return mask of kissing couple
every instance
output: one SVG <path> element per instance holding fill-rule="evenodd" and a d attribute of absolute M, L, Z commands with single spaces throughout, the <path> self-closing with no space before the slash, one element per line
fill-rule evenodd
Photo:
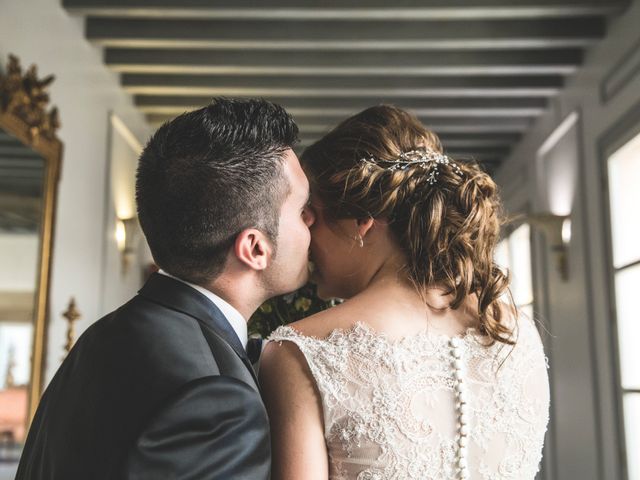
<path fill-rule="evenodd" d="M 345 120 L 297 157 L 292 148 L 297 140 L 298 127 L 282 107 L 263 100 L 219 99 L 202 108 L 182 115 L 163 125 L 150 139 L 140 158 L 136 186 L 138 218 L 160 272 L 153 274 L 135 297 L 85 330 L 44 393 L 32 423 L 18 469 L 17 480 L 166 479 L 382 480 L 387 479 L 533 479 L 538 469 L 548 417 L 549 391 L 544 351 L 534 322 L 519 313 L 510 299 L 508 277 L 492 259 L 503 219 L 496 183 L 475 163 L 446 157 L 439 139 L 411 114 L 389 105 L 374 106 Z M 309 258 L 315 266 L 311 277 L 321 298 L 345 299 L 339 305 L 274 331 L 262 349 L 249 347 L 246 321 L 266 299 L 298 289 L 309 280 Z M 259 376 L 253 367 L 260 352 Z"/>

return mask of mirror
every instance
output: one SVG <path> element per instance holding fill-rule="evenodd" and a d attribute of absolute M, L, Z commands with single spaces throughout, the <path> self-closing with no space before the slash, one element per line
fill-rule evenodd
<path fill-rule="evenodd" d="M 45 112 L 48 96 L 45 90 L 54 78 L 39 80 L 34 66 L 23 74 L 17 57 L 11 57 L 5 73 L 0 72 L 0 462 L 10 462 L 18 460 L 30 421 L 41 395 L 47 313 L 49 274 L 52 247 L 53 217 L 61 152 L 61 144 L 54 134 L 58 126 L 57 111 Z"/>
<path fill-rule="evenodd" d="M 0 130 L 0 266 L 0 364 L 0 433 L 5 443 L 20 443 L 24 441 L 28 409 L 28 395 L 31 372 L 31 357 L 38 274 L 38 265 L 45 159 L 3 130 Z"/>

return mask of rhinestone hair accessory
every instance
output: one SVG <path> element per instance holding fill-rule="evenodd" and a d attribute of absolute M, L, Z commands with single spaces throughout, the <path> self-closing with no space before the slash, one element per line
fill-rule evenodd
<path fill-rule="evenodd" d="M 430 185 L 437 183 L 437 178 L 440 174 L 439 169 L 439 165 L 450 165 L 456 174 L 462 177 L 463 173 L 458 165 L 445 155 L 429 149 L 422 150 L 413 150 L 401 153 L 398 158 L 391 160 L 377 160 L 371 156 L 367 158 L 362 158 L 359 162 L 383 168 L 388 171 L 404 171 L 410 167 L 415 166 L 426 170 L 430 168 L 428 179 Z"/>

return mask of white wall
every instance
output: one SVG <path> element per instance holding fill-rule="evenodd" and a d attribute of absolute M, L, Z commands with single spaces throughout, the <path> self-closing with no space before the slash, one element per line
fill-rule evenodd
<path fill-rule="evenodd" d="M 140 251 L 147 249 L 141 230 L 137 225 L 132 233 L 134 240 L 137 240 L 137 252 L 135 257 L 131 257 L 127 265 L 123 264 L 121 255 L 117 248 L 115 234 L 117 218 L 130 218 L 135 216 L 136 209 L 135 202 L 135 174 L 137 163 L 142 147 L 138 141 L 123 123 L 117 115 L 112 115 L 110 121 L 108 172 L 105 191 L 106 203 L 107 207 L 105 213 L 106 234 L 103 259 L 103 272 L 102 295 L 100 307 L 103 312 L 111 311 L 117 308 L 135 292 L 142 285 L 143 275 L 141 265 L 150 255 Z"/>
<path fill-rule="evenodd" d="M 105 227 L 114 211 L 106 191 L 109 115 L 113 111 L 129 128 L 140 142 L 146 141 L 150 131 L 143 116 L 134 108 L 131 98 L 120 88 L 118 76 L 110 72 L 103 64 L 101 50 L 85 41 L 83 19 L 70 17 L 57 0 L 0 0 L 0 62 L 5 66 L 9 52 L 18 55 L 24 68 L 35 62 L 41 76 L 53 73 L 57 77 L 50 90 L 51 103 L 59 107 L 62 124 L 59 135 L 65 145 L 59 189 L 52 274 L 46 381 L 50 380 L 59 364 L 65 342 L 66 324 L 60 315 L 73 295 L 83 316 L 77 325 L 78 334 L 106 312 L 102 308 L 104 284 L 122 284 L 119 270 L 111 267 L 105 276 L 105 255 L 114 258 L 111 226 Z M 136 292 L 132 284 L 117 292 L 122 302 Z M 113 304 L 117 300 L 112 296 L 109 303 Z"/>
<path fill-rule="evenodd" d="M 600 150 L 603 137 L 624 116 L 634 109 L 640 109 L 640 68 L 636 68 L 636 74 L 610 101 L 603 100 L 600 94 L 602 82 L 612 73 L 640 66 L 638 55 L 633 55 L 640 44 L 640 1 L 634 0 L 625 14 L 611 23 L 606 39 L 593 48 L 586 57 L 584 67 L 570 80 L 561 96 L 552 102 L 552 109 L 536 123 L 496 176 L 508 208 L 513 211 L 522 209 L 543 210 L 549 202 L 543 197 L 545 170 L 537 158 L 537 153 L 548 137 L 572 111 L 578 112 L 578 144 L 574 153 L 578 156 L 578 174 L 574 181 L 572 214 L 573 234 L 569 248 L 570 278 L 565 283 L 556 271 L 544 240 L 540 235 L 536 235 L 533 247 L 538 314 L 546 321 L 551 334 L 545 340 L 551 364 L 552 392 L 552 421 L 545 461 L 547 479 L 622 479 L 620 464 L 617 409 L 615 366 L 610 310 L 607 242 L 608 228 L 604 215 L 605 197 L 602 186 L 603 159 Z M 556 165 L 560 171 L 572 162 L 572 151 L 559 160 L 567 165 Z M 624 64 L 628 55 L 630 63 Z"/>

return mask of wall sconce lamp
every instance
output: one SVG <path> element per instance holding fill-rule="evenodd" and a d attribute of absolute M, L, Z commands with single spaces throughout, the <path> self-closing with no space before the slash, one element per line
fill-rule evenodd
<path fill-rule="evenodd" d="M 121 255 L 123 273 L 126 273 L 130 265 L 136 249 L 138 224 L 136 216 L 129 218 L 117 218 L 115 236 L 117 247 Z"/>
<path fill-rule="evenodd" d="M 533 227 L 543 232 L 550 246 L 554 259 L 557 271 L 559 272 L 563 280 L 567 281 L 569 277 L 568 248 L 571 238 L 571 219 L 569 215 L 557 215 L 550 213 L 529 214 L 527 220 Z"/>

